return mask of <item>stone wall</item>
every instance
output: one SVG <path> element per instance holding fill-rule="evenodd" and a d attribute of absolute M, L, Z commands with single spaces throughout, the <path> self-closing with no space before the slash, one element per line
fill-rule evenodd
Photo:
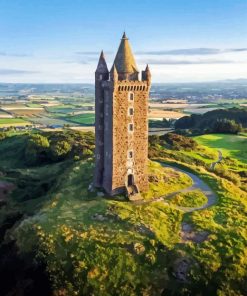
<path fill-rule="evenodd" d="M 140 191 L 146 191 L 148 188 L 147 163 L 148 147 L 148 121 L 147 117 L 148 113 L 148 103 L 149 89 L 146 82 L 138 81 L 122 81 L 115 85 L 113 97 L 113 159 L 112 182 L 112 189 L 122 188 L 126 187 L 128 174 L 133 174 L 135 183 Z M 130 107 L 134 109 L 134 113 L 131 117 L 128 112 Z M 130 122 L 132 123 L 134 128 L 132 132 L 128 130 Z M 133 156 L 131 159 L 127 157 L 129 151 L 133 151 Z M 130 89 L 134 96 L 133 101 L 129 99 Z"/>

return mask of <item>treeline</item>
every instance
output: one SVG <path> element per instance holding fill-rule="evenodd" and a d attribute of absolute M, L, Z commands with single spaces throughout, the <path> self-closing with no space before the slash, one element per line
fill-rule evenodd
<path fill-rule="evenodd" d="M 180 129 L 189 129 L 199 133 L 231 133 L 235 134 L 241 131 L 242 129 L 247 127 L 247 108 L 238 109 L 240 108 L 232 108 L 230 109 L 221 109 L 210 111 L 200 115 L 196 114 L 192 114 L 191 116 L 187 116 L 183 117 L 176 121 L 175 125 L 175 129 L 179 130 Z"/>
<path fill-rule="evenodd" d="M 163 120 L 149 120 L 149 128 L 170 128 L 174 126 L 175 120 L 173 119 L 169 119 L 163 118 Z"/>
<path fill-rule="evenodd" d="M 90 132 L 83 133 L 75 131 L 63 131 L 54 133 L 50 132 L 36 133 L 28 136 L 25 151 L 25 159 L 28 165 L 36 165 L 44 163 L 48 163 L 60 161 L 71 158 L 72 159 L 77 160 L 88 157 L 93 155 L 94 147 L 95 149 L 94 140 L 94 134 Z"/>
<path fill-rule="evenodd" d="M 198 143 L 194 140 L 192 138 L 186 137 L 185 136 L 174 133 L 168 133 L 161 136 L 155 135 L 153 135 L 149 136 L 149 158 L 160 156 L 160 152 L 164 153 L 163 152 L 161 148 L 162 147 L 169 149 L 178 151 L 182 150 L 187 151 L 192 151 L 196 149 L 198 145 Z"/>

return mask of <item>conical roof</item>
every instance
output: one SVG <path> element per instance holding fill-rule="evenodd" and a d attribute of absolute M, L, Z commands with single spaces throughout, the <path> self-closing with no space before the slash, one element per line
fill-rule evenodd
<path fill-rule="evenodd" d="M 102 49 L 100 56 L 98 64 L 96 71 L 98 73 L 107 73 L 109 72 L 108 69 L 105 59 L 104 54 Z"/>
<path fill-rule="evenodd" d="M 114 61 L 113 65 L 115 64 L 117 71 L 119 74 L 122 73 L 133 73 L 138 72 L 138 69 L 132 52 L 127 36 L 126 38 L 126 34 L 124 33 Z"/>

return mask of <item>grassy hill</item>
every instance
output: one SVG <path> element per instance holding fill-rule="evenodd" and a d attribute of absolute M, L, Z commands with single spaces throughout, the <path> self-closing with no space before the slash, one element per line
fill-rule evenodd
<path fill-rule="evenodd" d="M 238 135 L 222 134 L 207 134 L 209 135 L 205 135 L 194 137 L 194 139 L 200 144 L 206 146 L 210 148 L 217 149 L 222 151 L 224 157 L 228 156 L 229 157 L 236 159 L 246 164 L 247 164 L 247 135 L 243 134 Z"/>
<path fill-rule="evenodd" d="M 166 204 L 161 200 L 153 203 L 148 201 L 154 196 L 166 195 L 191 186 L 191 180 L 186 174 L 180 173 L 171 168 L 164 168 L 156 162 L 149 162 L 149 175 L 151 194 L 146 194 L 147 203 L 137 204 L 126 201 L 124 196 L 112 197 L 99 195 L 97 191 L 87 190 L 92 181 L 94 161 L 88 150 L 92 149 L 92 135 L 64 131 L 60 133 L 43 133 L 41 137 L 35 137 L 31 134 L 13 134 L 0 141 L 0 167 L 1 175 L 0 182 L 14 183 L 15 189 L 0 209 L 0 277 L 7 279 L 0 282 L 0 287 L 4 295 L 21 291 L 27 295 L 185 295 L 245 295 L 247 291 L 246 281 L 247 273 L 246 249 L 247 239 L 247 197 L 246 192 L 242 186 L 208 169 L 209 162 L 202 159 L 213 160 L 217 156 L 217 152 L 203 146 L 196 146 L 190 139 L 182 146 L 184 138 L 175 137 L 172 142 L 160 137 L 150 137 L 149 155 L 154 159 L 168 163 L 174 163 L 195 174 L 208 183 L 217 194 L 218 200 L 216 205 L 198 212 L 186 213 L 177 207 L 201 205 L 205 202 L 205 196 L 200 192 L 195 191 L 191 193 L 177 195 Z M 54 144 L 66 140 L 71 148 L 62 158 L 53 158 Z M 26 154 L 26 149 L 34 148 L 30 144 L 35 138 L 39 144 L 38 151 L 40 158 L 35 158 L 38 162 L 30 164 Z M 193 145 L 190 151 L 186 145 Z"/>

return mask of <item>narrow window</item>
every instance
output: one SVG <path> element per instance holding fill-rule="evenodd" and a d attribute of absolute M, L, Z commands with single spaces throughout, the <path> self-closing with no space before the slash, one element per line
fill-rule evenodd
<path fill-rule="evenodd" d="M 133 108 L 129 108 L 129 115 L 132 116 L 134 112 L 134 109 Z"/>
<path fill-rule="evenodd" d="M 100 73 L 99 78 L 99 80 L 102 80 L 103 77 Z"/>
<path fill-rule="evenodd" d="M 133 158 L 133 151 L 129 151 L 128 154 L 128 158 L 131 158 L 129 159 Z"/>
<path fill-rule="evenodd" d="M 134 93 L 129 93 L 129 100 L 133 101 L 134 99 Z"/>
<path fill-rule="evenodd" d="M 131 131 L 131 133 L 134 129 L 134 127 L 132 123 L 130 123 L 129 126 L 129 131 Z"/>

